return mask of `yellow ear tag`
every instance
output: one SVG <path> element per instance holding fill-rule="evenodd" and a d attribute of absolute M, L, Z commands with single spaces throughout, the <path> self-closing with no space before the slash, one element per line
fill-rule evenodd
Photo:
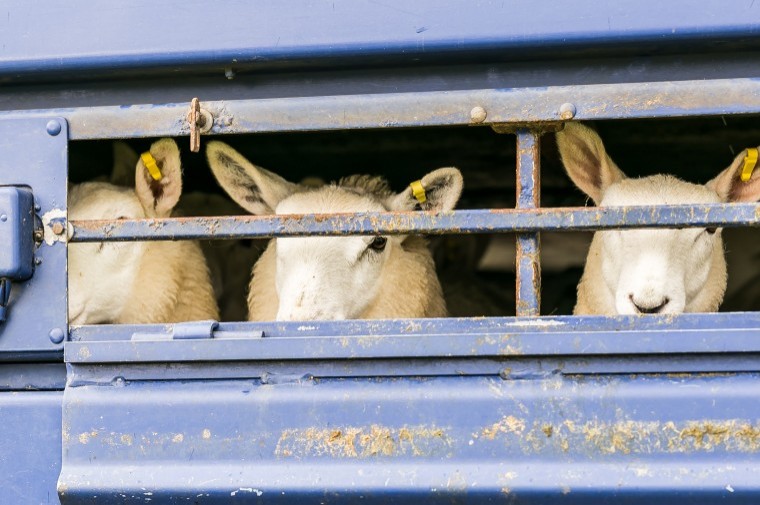
<path fill-rule="evenodd" d="M 148 170 L 151 176 L 154 180 L 158 181 L 162 179 L 162 175 L 160 170 L 155 159 L 150 152 L 145 152 L 141 154 L 141 159 L 143 163 Z"/>
<path fill-rule="evenodd" d="M 418 180 L 411 183 L 410 186 L 412 190 L 414 196 L 420 204 L 425 203 L 427 199 L 426 196 L 425 190 L 420 180 Z"/>
<path fill-rule="evenodd" d="M 746 182 L 750 180 L 758 160 L 758 148 L 747 148 L 747 154 L 744 159 L 744 165 L 742 169 L 740 177 L 741 181 Z"/>

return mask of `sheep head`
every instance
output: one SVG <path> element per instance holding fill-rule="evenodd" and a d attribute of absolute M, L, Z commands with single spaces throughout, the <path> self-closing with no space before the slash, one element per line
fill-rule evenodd
<path fill-rule="evenodd" d="M 384 270 L 398 254 L 404 254 L 404 236 L 351 236 L 347 237 L 315 237 L 277 238 L 269 245 L 275 249 L 274 280 L 279 306 L 276 316 L 277 320 L 348 319 L 359 317 L 376 297 L 383 282 Z M 207 155 L 211 169 L 221 185 L 238 204 L 253 214 L 295 214 L 393 211 L 398 210 L 413 210 L 417 205 L 427 210 L 443 211 L 452 210 L 461 193 L 463 179 L 456 168 L 442 168 L 427 174 L 421 181 L 427 195 L 427 201 L 420 205 L 410 188 L 398 193 L 391 192 L 383 179 L 366 176 L 352 176 L 333 184 L 314 188 L 292 183 L 273 173 L 252 164 L 232 148 L 222 142 L 210 142 L 207 146 Z M 261 271 L 261 265 L 257 265 L 252 283 L 273 273 Z M 268 253 L 259 262 L 265 261 Z"/>
<path fill-rule="evenodd" d="M 575 313 L 618 314 L 704 312 L 717 310 L 726 289 L 726 269 L 720 228 L 684 228 L 680 229 L 646 229 L 596 231 L 578 292 L 579 302 Z M 729 167 L 705 185 L 688 183 L 672 176 L 660 174 L 641 178 L 627 178 L 608 155 L 598 134 L 582 124 L 568 122 L 563 131 L 557 133 L 557 142 L 564 166 L 572 181 L 600 207 L 644 205 L 705 204 L 734 201 L 755 201 L 760 199 L 760 176 L 756 172 L 749 182 L 740 181 L 739 176 L 745 152 L 740 153 Z"/>

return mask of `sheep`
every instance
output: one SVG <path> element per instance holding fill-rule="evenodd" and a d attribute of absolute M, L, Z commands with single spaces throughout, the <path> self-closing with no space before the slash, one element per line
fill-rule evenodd
<path fill-rule="evenodd" d="M 214 299 L 207 267 L 199 245 L 193 242 L 143 242 L 71 243 L 68 250 L 69 280 L 69 322 L 74 325 L 108 323 L 164 323 L 218 318 L 218 309 Z M 70 187 L 68 216 L 71 220 L 158 218 L 169 217 L 180 197 L 182 185 L 179 151 L 174 140 L 162 139 L 152 144 L 150 151 L 162 171 L 162 179 L 153 181 L 141 159 L 136 165 L 134 188 L 127 188 L 104 182 L 86 182 Z"/>
<path fill-rule="evenodd" d="M 727 274 L 720 228 L 684 228 L 680 229 L 644 229 L 599 231 L 595 233 L 588 253 L 583 275 L 577 289 L 578 296 L 574 314 L 597 314 L 601 315 L 700 312 L 717 311 L 726 290 Z M 739 177 L 746 151 L 741 152 L 730 165 L 705 185 L 691 184 L 670 175 L 661 174 L 635 179 L 627 178 L 607 154 L 600 137 L 590 128 L 578 123 L 566 123 L 563 131 L 557 132 L 557 141 L 562 161 L 570 179 L 600 207 L 639 205 L 706 204 L 725 202 L 753 202 L 760 199 L 760 171 L 755 171 L 750 181 L 742 182 Z"/>
<path fill-rule="evenodd" d="M 447 311 L 431 254 L 423 236 L 294 237 L 272 239 L 253 269 L 248 298 L 249 320 L 325 320 L 433 317 L 446 317 Z M 318 187 L 308 187 L 292 183 L 271 172 L 256 166 L 226 144 L 216 141 L 207 144 L 207 159 L 217 180 L 234 201 L 253 214 L 287 214 L 413 210 L 419 206 L 423 210 L 446 211 L 453 209 L 462 191 L 463 181 L 460 171 L 454 168 L 442 168 L 429 173 L 420 180 L 428 198 L 422 203 L 418 202 L 409 186 L 399 194 L 392 193 L 384 179 L 360 174 L 344 178 L 337 183 Z"/>

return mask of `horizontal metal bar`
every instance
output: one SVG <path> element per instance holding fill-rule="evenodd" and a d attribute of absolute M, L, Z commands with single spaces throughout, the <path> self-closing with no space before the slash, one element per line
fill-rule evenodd
<path fill-rule="evenodd" d="M 240 216 L 123 220 L 72 221 L 73 233 L 69 239 L 73 242 L 222 239 L 310 236 L 326 236 L 386 234 L 393 235 L 413 233 L 436 234 L 452 233 L 456 234 L 542 231 L 587 231 L 618 228 L 723 227 L 760 226 L 760 204 L 744 203 L 740 204 L 701 204 L 689 205 L 574 208 L 463 210 L 442 213 L 426 212 L 402 212 L 257 216 Z"/>
<path fill-rule="evenodd" d="M 171 325 L 131 325 L 74 327 L 71 331 L 71 341 L 66 344 L 65 360 L 70 363 L 231 361 L 253 361 L 406 358 L 501 358 L 535 356 L 646 356 L 676 354 L 760 354 L 760 312 L 735 314 L 595 317 L 496 318 L 375 321 L 219 323 L 219 337 L 186 342 L 155 339 L 149 342 L 129 340 L 134 333 L 171 333 Z M 253 338 L 239 338 L 247 330 Z M 234 334 L 236 338 L 223 338 L 224 333 Z"/>
<path fill-rule="evenodd" d="M 405 93 L 370 94 L 204 102 L 200 104 L 215 117 L 211 134 L 403 127 L 541 122 L 561 120 L 560 108 L 565 104 L 571 104 L 575 120 L 623 119 L 628 118 L 760 113 L 760 79 L 737 78 L 708 80 L 610 84 Z M 42 114 L 63 116 L 69 123 L 69 138 L 73 140 L 111 138 L 174 136 L 189 134 L 186 117 L 190 97 L 187 103 L 94 107 L 37 111 L 12 111 L 0 113 L 0 117 L 22 114 Z M 474 107 L 482 107 L 486 118 L 481 121 L 482 114 L 470 117 Z"/>
<path fill-rule="evenodd" d="M 665 328 L 672 330 L 721 329 L 760 329 L 760 312 L 726 313 L 663 315 L 585 316 L 553 316 L 517 318 L 510 317 L 372 320 L 320 321 L 298 322 L 219 322 L 218 332 L 230 332 L 234 334 L 257 328 L 257 334 L 263 331 L 266 337 L 362 336 L 373 335 L 420 335 L 439 334 L 456 335 L 476 333 L 525 333 L 584 332 L 659 331 Z M 71 326 L 69 338 L 73 341 L 129 340 L 134 333 L 173 333 L 173 324 L 149 324 L 145 325 L 95 325 Z"/>

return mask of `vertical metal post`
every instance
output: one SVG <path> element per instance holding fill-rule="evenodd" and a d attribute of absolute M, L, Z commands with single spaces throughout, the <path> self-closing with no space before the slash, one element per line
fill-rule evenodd
<path fill-rule="evenodd" d="M 518 233 L 516 245 L 516 316 L 540 316 L 540 298 L 541 284 L 540 261 L 540 233 Z M 518 129 L 516 133 L 517 141 L 517 164 L 516 207 L 519 209 L 540 208 L 540 132 L 526 129 Z"/>

